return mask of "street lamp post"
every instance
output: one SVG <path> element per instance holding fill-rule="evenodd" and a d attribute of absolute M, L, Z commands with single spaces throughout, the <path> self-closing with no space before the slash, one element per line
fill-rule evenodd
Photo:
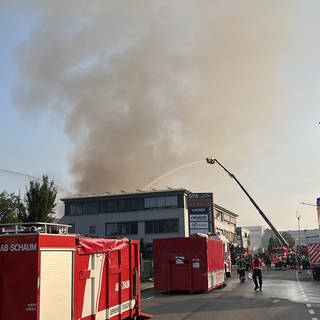
<path fill-rule="evenodd" d="M 227 172 L 230 177 L 234 179 L 239 186 L 247 196 L 251 202 L 255 207 L 266 222 L 272 230 L 281 243 L 289 247 L 288 243 L 287 242 L 282 235 L 278 232 L 264 213 L 250 195 L 246 190 L 241 184 L 234 174 L 233 174 L 224 167 L 217 159 L 208 157 L 206 160 L 208 164 L 213 164 L 217 163 L 225 172 Z"/>
<path fill-rule="evenodd" d="M 296 216 L 298 221 L 298 244 L 300 249 L 301 244 L 300 229 L 300 221 L 301 215 L 298 214 L 298 212 L 296 212 Z"/>
<path fill-rule="evenodd" d="M 318 236 L 320 239 L 320 218 L 319 220 L 320 216 L 319 218 L 320 213 L 319 210 L 320 210 L 320 206 L 318 204 L 318 198 L 317 200 L 317 205 L 315 204 L 303 202 L 300 202 L 301 205 L 306 205 L 310 206 L 317 207 L 318 224 Z"/>

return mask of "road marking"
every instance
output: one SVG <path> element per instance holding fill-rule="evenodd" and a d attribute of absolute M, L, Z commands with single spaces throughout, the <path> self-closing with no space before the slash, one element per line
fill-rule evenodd
<path fill-rule="evenodd" d="M 272 302 L 275 303 L 276 303 L 280 301 L 281 300 L 277 299 Z"/>
<path fill-rule="evenodd" d="M 145 299 L 151 299 L 155 296 L 150 296 L 152 297 L 148 297 Z"/>
<path fill-rule="evenodd" d="M 312 318 L 312 320 L 318 320 L 318 318 Z"/>
<path fill-rule="evenodd" d="M 310 314 L 315 314 L 314 310 L 310 309 L 311 310 L 308 310 Z"/>
<path fill-rule="evenodd" d="M 313 306 L 310 304 L 306 304 L 307 307 L 311 308 Z"/>

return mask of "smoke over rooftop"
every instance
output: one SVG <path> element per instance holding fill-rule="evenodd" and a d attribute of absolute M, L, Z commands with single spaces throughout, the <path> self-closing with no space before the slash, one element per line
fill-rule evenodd
<path fill-rule="evenodd" d="M 165 172 L 184 163 L 205 158 L 213 152 L 223 158 L 234 158 L 233 170 L 249 157 L 254 157 L 254 147 L 257 142 L 257 132 L 269 133 L 274 118 L 282 112 L 278 107 L 282 97 L 283 82 L 280 65 L 286 54 L 288 46 L 287 39 L 292 1 L 271 2 L 243 1 L 103 1 L 85 2 L 45 1 L 33 2 L 39 11 L 39 19 L 28 39 L 17 50 L 17 59 L 19 63 L 19 77 L 14 94 L 15 103 L 25 111 L 33 115 L 47 111 L 57 120 L 65 122 L 65 130 L 75 145 L 70 162 L 70 169 L 75 179 L 76 187 L 80 193 L 86 193 L 136 189 L 143 186 Z"/>

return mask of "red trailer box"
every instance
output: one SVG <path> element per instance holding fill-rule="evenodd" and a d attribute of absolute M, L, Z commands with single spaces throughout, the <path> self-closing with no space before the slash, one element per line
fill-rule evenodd
<path fill-rule="evenodd" d="M 224 253 L 222 241 L 203 237 L 192 237 L 188 238 L 180 237 L 176 238 L 154 239 L 153 244 L 154 272 L 154 289 L 158 291 L 187 291 L 191 292 L 204 291 L 208 291 L 225 285 Z"/>
<path fill-rule="evenodd" d="M 58 320 L 121 319 L 146 319 L 150 317 L 141 313 L 140 306 L 140 265 L 139 240 L 91 238 L 68 234 L 66 225 L 44 224 L 20 224 L 18 225 L 0 225 L 0 319 L 7 320 Z"/>

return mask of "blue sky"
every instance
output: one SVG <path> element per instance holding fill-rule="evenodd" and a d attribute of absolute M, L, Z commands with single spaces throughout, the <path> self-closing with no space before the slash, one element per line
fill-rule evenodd
<path fill-rule="evenodd" d="M 46 173 L 60 186 L 68 190 L 84 193 L 124 190 L 131 191 L 146 185 L 157 177 L 174 168 L 213 155 L 237 176 L 279 229 L 297 228 L 296 214 L 301 215 L 301 228 L 312 228 L 317 226 L 315 209 L 299 202 L 314 203 L 319 194 L 319 172 L 320 154 L 317 149 L 320 133 L 320 97 L 319 93 L 320 73 L 319 5 L 316 0 L 303 4 L 297 1 L 284 1 L 274 7 L 263 2 L 249 1 L 242 6 L 204 1 L 209 9 L 199 8 L 195 1 L 162 2 L 162 4 L 97 1 L 88 8 L 83 1 L 74 6 L 63 2 L 35 1 L 26 6 L 16 2 L 0 5 L 0 92 L 1 146 L 0 169 L 11 170 L 38 177 Z M 240 214 L 239 223 L 249 225 L 264 224 L 237 186 L 218 168 L 199 164 L 181 170 L 158 181 L 153 187 L 184 187 L 194 192 L 213 191 L 217 203 Z M 0 189 L 12 192 L 24 191 L 29 178 L 0 172 Z M 27 100 L 17 103 L 17 96 Z M 16 91 L 26 89 L 26 95 Z"/>
<path fill-rule="evenodd" d="M 15 53 L 17 46 L 27 39 L 31 31 L 35 25 L 38 17 L 36 10 L 28 10 L 28 7 L 21 7 L 13 5 L 0 9 L 0 33 L 1 45 L 0 56 L 1 82 L 0 99 L 1 103 L 0 107 L 1 123 L 0 132 L 2 139 L 2 148 L 0 160 L 0 169 L 16 171 L 25 174 L 37 177 L 47 174 L 60 185 L 68 190 L 72 189 L 67 162 L 68 152 L 70 148 L 70 143 L 63 130 L 64 122 L 59 123 L 51 122 L 49 114 L 42 115 L 38 118 L 28 116 L 16 108 L 13 102 L 12 95 L 14 88 L 14 84 L 17 79 L 17 63 Z M 5 190 L 9 192 L 19 192 L 24 193 L 25 189 L 29 182 L 29 178 L 22 176 L 0 172 L 0 182 L 1 190 Z"/>

